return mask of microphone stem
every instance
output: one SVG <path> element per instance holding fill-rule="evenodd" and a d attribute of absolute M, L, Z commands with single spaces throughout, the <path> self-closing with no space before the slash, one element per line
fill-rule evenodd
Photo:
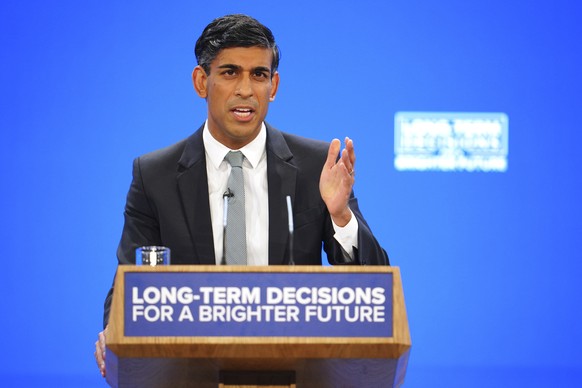
<path fill-rule="evenodd" d="M 227 191 L 223 196 L 223 228 L 222 255 L 220 265 L 226 265 L 226 241 L 227 227 L 228 205 L 229 191 Z"/>
<path fill-rule="evenodd" d="M 294 248 L 294 242 L 293 238 L 294 232 L 294 226 L 292 209 L 291 198 L 288 194 L 286 197 L 287 208 L 288 214 L 288 219 L 289 241 L 289 265 L 295 265 L 293 252 Z"/>
<path fill-rule="evenodd" d="M 289 258 L 289 265 L 295 265 L 294 258 L 293 248 L 294 246 L 294 235 L 293 231 L 290 231 L 289 238 L 289 245 L 290 249 Z"/>

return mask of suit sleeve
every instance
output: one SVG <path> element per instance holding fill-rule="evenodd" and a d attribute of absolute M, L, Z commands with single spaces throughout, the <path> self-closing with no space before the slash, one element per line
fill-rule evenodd
<path fill-rule="evenodd" d="M 135 264 L 135 251 L 137 247 L 148 245 L 161 245 L 160 229 L 157 215 L 154 207 L 149 200 L 144 186 L 141 168 L 141 162 L 140 158 L 136 158 L 133 163 L 133 177 L 127 197 L 124 215 L 124 225 L 121 240 L 118 247 L 117 254 L 118 264 Z M 113 291 L 113 285 L 107 295 L 104 305 L 104 316 L 103 323 L 105 328 L 108 322 Z"/>
<path fill-rule="evenodd" d="M 364 265 L 390 265 L 388 256 L 386 252 L 380 245 L 374 236 L 369 226 L 365 220 L 359 208 L 357 200 L 352 191 L 352 195 L 350 199 L 349 206 L 358 221 L 358 249 L 354 248 L 353 258 L 348 254 L 334 238 L 326 238 L 324 242 L 324 249 L 328 257 L 328 261 L 332 264 L 339 265 L 343 264 Z M 333 236 L 333 225 L 330 217 L 328 228 L 331 228 Z"/>

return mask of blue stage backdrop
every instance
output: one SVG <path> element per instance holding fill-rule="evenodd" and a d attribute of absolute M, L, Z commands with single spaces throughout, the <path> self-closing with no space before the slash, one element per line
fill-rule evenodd
<path fill-rule="evenodd" d="M 101 326 L 103 300 L 112 281 L 133 157 L 184 139 L 203 123 L 206 105 L 193 91 L 189 77 L 195 64 L 193 45 L 205 25 L 216 16 L 241 12 L 253 15 L 272 29 L 282 49 L 281 87 L 267 120 L 280 129 L 324 140 L 347 136 L 354 138 L 357 156 L 356 194 L 373 231 L 389 253 L 393 264 L 401 267 L 413 344 L 405 387 L 574 387 L 582 381 L 581 281 L 582 277 L 581 155 L 582 13 L 578 1 L 562 0 L 532 3 L 502 0 L 384 1 L 257 1 L 246 4 L 230 1 L 4 1 L 0 5 L 0 71 L 1 181 L 2 297 L 0 386 L 105 387 L 93 360 L 94 341 Z M 431 158 L 445 158 L 428 169 L 396 169 L 395 155 L 402 150 L 413 152 L 403 163 L 417 167 Z M 404 135 L 395 144 L 395 119 L 399 112 L 420 114 L 425 120 L 402 120 Z M 491 172 L 477 166 L 497 151 L 506 167 Z M 506 118 L 502 134 L 500 122 L 486 122 L 489 113 Z M 469 121 L 454 121 L 465 113 L 477 114 Z"/>

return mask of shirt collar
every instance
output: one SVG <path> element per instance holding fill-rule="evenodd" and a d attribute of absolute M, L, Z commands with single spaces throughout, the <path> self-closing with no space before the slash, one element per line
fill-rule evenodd
<path fill-rule="evenodd" d="M 208 121 L 206 121 L 204 126 L 203 135 L 203 142 L 206 152 L 206 156 L 215 169 L 218 169 L 223 161 L 227 153 L 232 150 L 215 139 L 211 134 L 208 128 Z M 261 124 L 261 128 L 257 137 L 250 142 L 250 143 L 239 149 L 241 151 L 252 168 L 256 168 L 264 154 L 266 149 L 266 128 L 264 122 Z"/>

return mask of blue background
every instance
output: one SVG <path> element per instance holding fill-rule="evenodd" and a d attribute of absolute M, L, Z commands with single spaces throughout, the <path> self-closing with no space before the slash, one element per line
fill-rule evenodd
<path fill-rule="evenodd" d="M 93 360 L 94 340 L 101 327 L 102 303 L 116 268 L 115 250 L 121 233 L 123 208 L 131 177 L 131 161 L 138 155 L 173 143 L 191 134 L 205 119 L 206 105 L 193 91 L 189 76 L 194 65 L 193 46 L 204 26 L 215 17 L 234 12 L 250 13 L 272 29 L 282 50 L 281 87 L 267 119 L 280 129 L 324 140 L 348 135 L 354 139 L 358 158 L 356 192 L 368 222 L 402 273 L 413 344 L 406 387 L 573 387 L 582 381 L 581 286 L 582 272 L 580 245 L 582 238 L 580 125 L 582 78 L 582 8 L 576 1 L 526 2 L 499 0 L 276 2 L 259 1 L 245 6 L 233 1 L 61 1 L 57 2 L 4 0 L 0 6 L 0 160 L 3 272 L 0 282 L 2 347 L 0 381 L 8 386 L 105 387 Z M 509 167 L 507 173 L 396 172 L 393 166 L 393 118 L 396 111 L 442 111 L 505 112 L 509 118 Z"/>

